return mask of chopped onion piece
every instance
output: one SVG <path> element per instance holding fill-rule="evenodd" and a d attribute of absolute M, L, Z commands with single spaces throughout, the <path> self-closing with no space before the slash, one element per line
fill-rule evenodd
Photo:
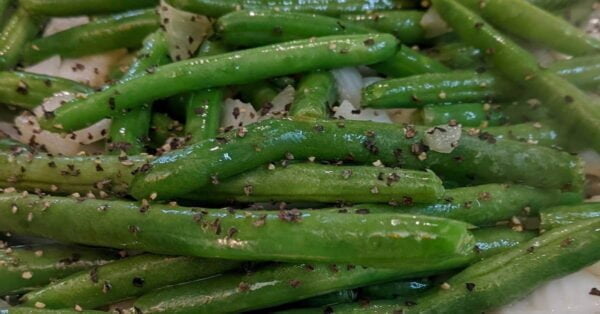
<path fill-rule="evenodd" d="M 161 24 L 166 31 L 170 54 L 171 58 L 176 61 L 183 60 L 193 57 L 196 51 L 205 39 L 213 34 L 212 24 L 208 17 L 180 10 L 169 5 L 166 1 L 162 0 L 159 11 Z"/>
<path fill-rule="evenodd" d="M 421 25 L 425 31 L 425 36 L 428 38 L 436 37 L 442 35 L 451 31 L 451 29 L 448 24 L 444 21 L 437 11 L 431 6 L 423 16 L 420 22 L 420 26 Z"/>
<path fill-rule="evenodd" d="M 586 270 L 591 273 L 595 275 L 596 277 L 600 278 L 600 262 L 598 262 L 593 265 L 587 268 Z M 600 290 L 600 287 L 599 288 Z"/>
<path fill-rule="evenodd" d="M 586 175 L 592 175 L 598 177 L 600 177 L 600 154 L 592 150 L 589 150 L 582 152 L 578 155 L 583 159 L 584 163 L 584 171 Z"/>
<path fill-rule="evenodd" d="M 387 110 L 388 114 L 393 122 L 393 123 L 406 124 L 415 124 L 415 113 L 418 112 L 418 109 L 410 108 L 406 109 L 393 109 Z"/>
<path fill-rule="evenodd" d="M 56 33 L 64 31 L 68 29 L 86 24 L 90 22 L 90 18 L 87 16 L 75 16 L 77 17 L 57 18 L 52 18 L 47 25 L 44 30 L 43 35 L 45 37 L 52 35 Z"/>
<path fill-rule="evenodd" d="M 426 131 L 423 138 L 424 144 L 428 146 L 430 150 L 442 153 L 451 153 L 458 145 L 462 132 L 462 127 L 459 125 L 454 126 L 446 125 L 439 125 L 431 128 Z"/>
<path fill-rule="evenodd" d="M 363 80 L 363 87 L 366 87 L 382 80 L 384 80 L 384 78 L 375 76 L 370 76 L 372 77 L 364 77 Z"/>
<path fill-rule="evenodd" d="M 4 136 L 6 136 L 13 139 L 18 140 L 19 136 L 18 132 L 13 123 L 6 122 L 0 121 L 0 139 Z"/>
<path fill-rule="evenodd" d="M 118 63 L 121 59 L 127 55 L 127 49 L 119 49 L 100 54 L 87 56 L 75 59 L 64 59 L 61 65 L 57 76 L 64 78 L 73 80 L 94 87 L 101 87 L 108 81 L 109 73 L 112 66 Z"/>
<path fill-rule="evenodd" d="M 336 81 L 337 88 L 339 96 L 339 101 L 342 102 L 345 100 L 349 101 L 353 106 L 355 108 L 360 108 L 362 96 L 362 88 L 363 84 L 362 77 L 360 73 L 357 68 L 353 67 L 348 67 L 344 68 L 336 69 L 331 71 Z"/>
<path fill-rule="evenodd" d="M 287 117 L 289 109 L 294 100 L 295 96 L 295 90 L 293 86 L 288 86 L 281 91 L 278 95 L 276 95 L 270 103 L 270 106 L 267 104 L 259 110 L 260 116 L 259 121 L 271 118 L 280 118 Z"/>
<path fill-rule="evenodd" d="M 349 101 L 345 100 L 338 106 L 333 107 L 334 115 L 335 118 L 341 118 L 349 120 L 370 121 L 384 123 L 393 123 L 385 110 L 365 109 L 355 109 L 353 105 Z"/>
<path fill-rule="evenodd" d="M 229 99 L 229 98 L 225 100 L 224 105 L 223 115 L 221 120 L 221 124 L 224 129 L 237 128 L 249 125 L 258 121 L 258 115 L 254 108 L 251 104 L 243 102 L 237 99 Z"/>
<path fill-rule="evenodd" d="M 62 60 L 60 56 L 56 55 L 38 63 L 25 68 L 26 73 L 27 72 L 45 75 L 54 76 L 58 76 L 59 74 L 61 64 Z"/>

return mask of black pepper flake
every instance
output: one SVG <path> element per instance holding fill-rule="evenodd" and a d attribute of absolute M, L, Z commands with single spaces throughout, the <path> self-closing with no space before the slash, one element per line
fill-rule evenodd
<path fill-rule="evenodd" d="M 315 270 L 314 266 L 310 264 L 306 264 L 304 267 L 309 271 L 313 271 Z"/>
<path fill-rule="evenodd" d="M 413 204 L 413 200 L 412 197 L 404 196 L 403 197 L 402 203 L 407 206 L 409 206 Z"/>
<path fill-rule="evenodd" d="M 405 305 L 408 306 L 414 306 L 418 304 L 414 301 L 408 300 L 406 302 L 405 300 Z"/>
<path fill-rule="evenodd" d="M 330 270 L 335 273 L 339 272 L 339 268 L 338 267 L 336 264 L 333 264 L 329 266 Z"/>
<path fill-rule="evenodd" d="M 44 82 L 45 86 L 49 88 L 53 86 L 51 85 L 53 85 L 51 80 L 49 79 L 48 79 L 44 80 Z"/>
<path fill-rule="evenodd" d="M 288 222 L 293 222 L 293 223 L 301 221 L 302 217 L 302 213 L 296 209 L 291 209 L 293 210 L 280 210 L 278 214 L 278 218 L 281 220 Z"/>
<path fill-rule="evenodd" d="M 491 144 L 495 144 L 496 142 L 496 138 L 491 133 L 485 132 L 481 132 L 478 137 L 479 139 L 487 142 Z"/>
<path fill-rule="evenodd" d="M 236 227 L 231 227 L 228 231 L 227 237 L 231 239 L 237 232 L 238 234 L 238 229 L 234 228 Z"/>
<path fill-rule="evenodd" d="M 400 175 L 394 172 L 389 174 L 386 179 L 386 184 L 389 186 L 399 181 L 401 177 L 400 176 Z"/>
<path fill-rule="evenodd" d="M 320 133 L 324 131 L 324 126 L 322 125 L 315 125 L 314 129 L 315 131 Z"/>
<path fill-rule="evenodd" d="M 484 25 L 484 23 L 482 22 L 479 22 L 475 23 L 474 27 L 478 29 L 482 28 Z"/>
<path fill-rule="evenodd" d="M 565 102 L 568 104 L 572 103 L 573 101 L 574 103 L 574 98 L 572 96 L 568 95 L 567 94 L 564 98 Z"/>
<path fill-rule="evenodd" d="M 210 225 L 211 229 L 213 229 L 216 235 L 220 235 L 222 230 L 221 227 L 221 223 L 220 218 L 216 218 Z"/>
<path fill-rule="evenodd" d="M 197 115 L 201 115 L 205 114 L 206 111 L 204 107 L 199 107 L 194 109 L 194 113 Z"/>
<path fill-rule="evenodd" d="M 289 282 L 291 287 L 294 288 L 298 287 L 301 283 L 301 281 L 296 279 L 292 279 L 294 280 L 290 280 L 290 282 Z"/>
<path fill-rule="evenodd" d="M 476 285 L 473 283 L 466 283 L 465 285 L 467 290 L 470 292 L 472 292 L 475 288 Z"/>
<path fill-rule="evenodd" d="M 379 148 L 375 145 L 375 141 L 371 139 L 366 139 L 363 143 L 363 145 L 371 154 L 376 155 L 379 153 Z"/>
<path fill-rule="evenodd" d="M 138 288 L 142 288 L 144 286 L 145 280 L 143 278 L 139 277 L 134 277 L 132 281 L 133 286 Z"/>
<path fill-rule="evenodd" d="M 95 168 L 97 172 L 101 172 L 105 170 L 103 168 L 100 164 L 96 164 L 96 167 Z"/>
<path fill-rule="evenodd" d="M 51 168 L 56 168 L 56 163 L 53 161 L 52 161 L 48 163 L 48 166 Z"/>
<path fill-rule="evenodd" d="M 525 250 L 529 253 L 533 253 L 535 249 L 535 247 L 531 246 L 529 247 Z"/>
<path fill-rule="evenodd" d="M 363 208 L 355 210 L 355 213 L 358 214 L 369 214 L 370 212 L 370 210 L 365 208 Z"/>
<path fill-rule="evenodd" d="M 243 292 L 249 291 L 250 289 L 250 285 L 244 282 L 240 282 L 238 285 L 238 291 Z"/>
<path fill-rule="evenodd" d="M 115 110 L 116 106 L 116 101 L 114 97 L 110 97 L 108 100 L 108 104 L 110 109 L 113 110 Z"/>
<path fill-rule="evenodd" d="M 574 239 L 572 238 L 567 238 L 562 241 L 561 242 L 560 246 L 563 248 L 567 247 L 573 243 L 574 241 Z"/>
<path fill-rule="evenodd" d="M 18 83 L 16 90 L 16 92 L 22 95 L 28 95 L 29 91 L 29 87 L 27 83 L 25 81 L 21 80 Z"/>
<path fill-rule="evenodd" d="M 589 294 L 592 295 L 596 296 L 600 296 L 600 290 L 598 288 L 594 287 L 590 290 Z"/>
<path fill-rule="evenodd" d="M 487 201 L 491 200 L 492 197 L 490 192 L 482 192 L 478 194 L 478 200 L 483 201 Z"/>
<path fill-rule="evenodd" d="M 363 42 L 365 46 L 371 46 L 375 44 L 375 40 L 371 38 L 368 39 Z"/>
<path fill-rule="evenodd" d="M 131 225 L 129 225 L 128 229 L 130 233 L 137 234 L 140 230 L 141 229 L 137 226 Z"/>
<path fill-rule="evenodd" d="M 243 189 L 246 196 L 250 196 L 253 192 L 254 191 L 254 187 L 251 185 L 245 185 Z"/>
<path fill-rule="evenodd" d="M 98 267 L 93 267 L 95 268 L 92 268 L 89 274 L 90 275 L 90 279 L 93 283 L 97 283 L 99 282 L 98 275 Z"/>
<path fill-rule="evenodd" d="M 104 281 L 102 288 L 102 292 L 106 294 L 107 293 L 111 291 L 112 290 L 112 286 L 109 281 Z"/>
<path fill-rule="evenodd" d="M 332 314 L 334 313 L 334 309 L 330 306 L 328 306 L 324 308 L 323 313 L 324 314 Z"/>

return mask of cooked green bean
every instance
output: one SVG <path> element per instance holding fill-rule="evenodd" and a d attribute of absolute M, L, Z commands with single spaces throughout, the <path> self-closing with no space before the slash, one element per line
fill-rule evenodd
<path fill-rule="evenodd" d="M 25 196 L 5 193 L 0 198 L 0 229 L 7 230 L 15 234 L 34 235 L 60 240 L 103 246 L 143 250 L 151 253 L 244 260 L 283 261 L 296 262 L 353 263 L 366 266 L 399 268 L 408 272 L 435 271 L 459 266 L 472 259 L 474 240 L 468 229 L 470 225 L 457 221 L 434 217 L 392 214 L 366 215 L 344 215 L 326 212 L 300 212 L 296 210 L 271 213 L 231 212 L 227 210 L 206 210 L 195 208 L 183 208 L 170 205 L 150 205 L 146 203 L 87 199 L 82 202 L 75 198 Z M 12 214 L 14 206 L 20 208 L 16 214 Z"/>
<path fill-rule="evenodd" d="M 133 109 L 153 100 L 170 96 L 188 91 L 234 84 L 243 84 L 271 77 L 320 69 L 329 69 L 347 66 L 376 63 L 388 58 L 394 53 L 397 42 L 395 38 L 388 34 L 368 34 L 364 35 L 338 36 L 326 37 L 311 40 L 304 40 L 240 51 L 209 57 L 186 60 L 159 67 L 151 74 L 140 75 L 122 84 L 118 84 L 103 91 L 90 95 L 85 99 L 67 103 L 54 112 L 54 118 L 39 120 L 42 126 L 50 129 L 66 131 L 79 129 L 124 109 Z M 177 77 L 177 84 L 173 83 L 172 77 Z"/>
<path fill-rule="evenodd" d="M 13 14 L 4 26 L 0 35 L 0 70 L 4 71 L 13 68 L 20 60 L 22 56 L 22 52 L 28 42 L 35 37 L 39 31 L 37 23 L 34 18 L 30 17 L 28 13 L 21 9 L 19 9 Z"/>
<path fill-rule="evenodd" d="M 453 42 L 449 43 L 443 43 L 434 47 L 427 51 L 427 55 L 454 69 L 472 69 L 484 65 L 483 56 L 481 50 L 465 44 L 461 42 Z"/>
<path fill-rule="evenodd" d="M 364 166 L 330 166 L 315 164 L 293 164 L 286 167 L 277 167 L 270 165 L 275 169 L 270 170 L 265 167 L 250 171 L 227 180 L 220 184 L 203 187 L 201 194 L 196 192 L 187 194 L 183 198 L 188 200 L 213 201 L 233 200 L 243 202 L 284 201 L 289 202 L 311 202 L 334 203 L 339 201 L 344 202 L 402 202 L 409 198 L 415 202 L 428 203 L 436 201 L 443 195 L 444 191 L 441 180 L 431 172 Z"/>
<path fill-rule="evenodd" d="M 352 289 L 345 289 L 314 297 L 313 297 L 293 303 L 296 305 L 303 307 L 312 307 L 325 306 L 352 302 L 356 300 L 358 295 L 356 291 Z"/>
<path fill-rule="evenodd" d="M 546 121 L 550 119 L 549 108 L 536 99 L 531 99 L 527 101 L 517 101 L 510 103 L 505 103 L 494 107 L 494 110 L 505 118 L 508 123 L 513 124 L 531 122 Z"/>
<path fill-rule="evenodd" d="M 573 85 L 552 72 L 541 70 L 533 56 L 497 31 L 486 23 L 481 22 L 481 18 L 456 2 L 447 0 L 436 0 L 434 4 L 442 16 L 467 43 L 483 50 L 493 52 L 488 56 L 499 71 L 516 83 L 526 88 L 532 93 L 540 98 L 544 104 L 551 110 L 552 116 L 560 124 L 568 128 L 572 128 L 577 135 L 589 139 L 588 145 L 595 147 L 599 146 L 600 140 L 600 106 L 590 97 Z"/>
<path fill-rule="evenodd" d="M 503 114 L 491 108 L 491 106 L 479 103 L 467 103 L 463 104 L 437 105 L 427 105 L 423 107 L 422 114 L 423 121 L 425 125 L 433 126 L 435 125 L 446 124 L 453 120 L 465 127 L 476 127 L 495 126 L 503 124 L 506 119 Z"/>
<path fill-rule="evenodd" d="M 490 228 L 485 228 L 472 231 L 476 239 L 476 245 L 479 258 L 485 259 L 501 253 L 528 241 L 535 237 L 537 233 L 530 231 L 516 231 L 507 227 L 494 227 Z"/>
<path fill-rule="evenodd" d="M 288 12 L 260 11 L 248 11 L 242 10 L 229 13 L 219 18 L 216 29 L 225 43 L 232 46 L 253 47 L 315 37 L 338 35 L 361 34 L 373 33 L 377 31 L 352 22 L 330 17 L 313 14 Z"/>
<path fill-rule="evenodd" d="M 500 29 L 525 40 L 545 45 L 564 53 L 576 56 L 600 52 L 600 40 L 593 38 L 580 29 L 561 18 L 534 5 L 526 1 L 518 0 L 485 0 L 485 5 L 481 5 L 480 0 L 459 0 L 458 2 L 472 10 L 491 23 Z M 537 26 L 531 27 L 532 23 Z"/>
<path fill-rule="evenodd" d="M 402 77 L 428 73 L 437 73 L 448 72 L 451 70 L 437 61 L 426 56 L 406 46 L 402 45 L 398 49 L 396 55 L 381 63 L 373 65 L 372 68 L 383 74 L 393 77 Z"/>
<path fill-rule="evenodd" d="M 303 77 L 298 85 L 294 101 L 291 106 L 289 113 L 290 117 L 314 119 L 325 119 L 329 117 L 331 107 L 335 102 L 337 98 L 337 91 L 334 79 L 330 72 L 312 72 L 307 74 Z"/>
<path fill-rule="evenodd" d="M 74 273 L 102 265 L 108 263 L 117 257 L 116 253 L 103 250 L 85 248 L 81 247 L 53 244 L 51 245 L 25 246 L 11 247 L 7 249 L 0 250 L 0 295 L 6 295 L 12 293 L 19 293 L 31 290 L 48 284 L 53 280 L 60 279 Z"/>
<path fill-rule="evenodd" d="M 552 147 L 559 147 L 561 144 L 561 138 L 559 133 L 555 127 L 549 122 L 529 122 L 531 123 L 526 123 L 503 126 L 491 127 L 479 130 L 479 132 L 486 132 L 493 135 L 498 140 L 514 140 L 531 144 L 537 144 Z"/>
<path fill-rule="evenodd" d="M 123 300 L 143 295 L 156 289 L 200 279 L 215 275 L 238 267 L 241 263 L 233 261 L 199 259 L 187 257 L 172 257 L 153 255 L 140 255 L 116 261 L 102 266 L 93 268 L 89 271 L 79 272 L 49 285 L 41 289 L 27 293 L 21 299 L 24 307 L 33 307 L 37 304 L 43 304 L 44 308 L 51 309 L 73 308 L 77 305 L 84 309 L 93 309 L 101 306 L 113 304 Z"/>
<path fill-rule="evenodd" d="M 168 199 L 196 191 L 203 187 L 267 163 L 286 158 L 304 159 L 311 157 L 327 160 L 350 160 L 362 163 L 378 162 L 391 166 L 400 165 L 405 168 L 420 169 L 429 168 L 447 179 L 464 182 L 517 182 L 539 187 L 581 189 L 582 181 L 581 166 L 577 158 L 549 148 L 512 141 L 496 141 L 491 134 L 472 135 L 466 134 L 462 136 L 456 148 L 450 153 L 425 152 L 422 146 L 422 137 L 427 129 L 358 121 L 326 121 L 308 122 L 285 120 L 266 120 L 249 126 L 242 136 L 238 136 L 238 131 L 227 132 L 221 139 L 203 141 L 159 157 L 141 172 L 132 184 L 131 195 L 141 199 L 158 192 L 158 199 Z"/>
<path fill-rule="evenodd" d="M 473 265 L 451 278 L 442 286 L 404 304 L 397 301 L 375 301 L 366 305 L 352 304 L 333 306 L 332 310 L 336 313 L 390 313 L 398 311 L 405 313 L 477 313 L 498 307 L 519 299 L 532 292 L 535 288 L 548 281 L 577 271 L 584 267 L 596 262 L 600 259 L 600 219 L 591 219 L 547 232 L 502 254 L 499 254 Z M 305 313 L 301 311 L 292 311 L 289 313 Z"/>
<path fill-rule="evenodd" d="M 433 287 L 433 283 L 430 279 L 425 279 L 405 281 L 407 280 L 397 281 L 363 287 L 358 290 L 361 297 L 365 297 L 370 300 L 393 299 L 401 297 L 413 297 L 422 293 Z M 321 305 L 313 305 L 317 307 Z"/>
<path fill-rule="evenodd" d="M 189 138 L 188 143 L 193 143 L 216 137 L 220 126 L 224 95 L 224 90 L 218 89 L 208 89 L 203 91 L 190 94 L 187 99 L 185 133 Z"/>
<path fill-rule="evenodd" d="M 377 211 L 377 210 L 388 213 L 394 212 L 421 215 L 435 216 L 459 220 L 479 226 L 494 226 L 497 222 L 509 220 L 515 216 L 524 216 L 535 215 L 540 211 L 550 206 L 577 204 L 582 201 L 582 196 L 578 193 L 564 193 L 557 190 L 542 190 L 525 186 L 515 185 L 490 184 L 478 186 L 447 189 L 443 199 L 433 204 L 417 204 L 406 207 L 400 207 L 381 205 L 356 205 L 355 208 L 366 208 Z"/>
<path fill-rule="evenodd" d="M 8 17 L 8 12 L 10 12 L 10 8 L 12 1 L 13 0 L 0 0 L 0 27 L 2 27 L 6 21 L 6 20 Z"/>
<path fill-rule="evenodd" d="M 569 0 L 527 0 L 531 3 L 541 8 L 543 8 L 549 10 L 554 10 L 561 9 L 573 4 L 573 1 Z"/>
<path fill-rule="evenodd" d="M 335 16 L 348 13 L 362 13 L 365 11 L 388 10 L 399 8 L 402 2 L 397 0 L 318 0 L 314 1 L 294 0 L 167 0 L 168 3 L 175 7 L 188 11 L 214 17 L 218 17 L 233 11 L 244 10 L 248 10 L 267 9 L 278 12 L 304 12 Z"/>
<path fill-rule="evenodd" d="M 29 12 L 36 15 L 53 16 L 65 16 L 92 15 L 113 13 L 137 9 L 151 7 L 158 4 L 158 0 L 129 0 L 125 1 L 119 0 L 19 0 L 20 5 Z"/>
<path fill-rule="evenodd" d="M 581 88 L 588 88 L 596 91 L 600 85 L 600 55 L 592 55 L 562 60 L 558 61 L 550 65 L 548 69 Z"/>
<path fill-rule="evenodd" d="M 597 203 L 587 203 L 585 204 L 553 207 L 540 211 L 540 229 L 544 230 L 548 230 L 560 227 L 580 221 L 597 218 L 600 218 L 600 205 Z"/>
<path fill-rule="evenodd" d="M 86 86 L 70 80 L 61 78 L 24 72 L 18 72 L 0 72 L 0 103 L 11 105 L 30 110 L 42 104 L 45 99 L 57 93 L 66 91 L 77 93 L 88 93 L 93 90 Z"/>
<path fill-rule="evenodd" d="M 425 38 L 424 30 L 420 23 L 424 13 L 420 11 L 400 10 L 394 11 L 384 11 L 368 13 L 348 14 L 340 16 L 341 20 L 346 20 L 385 33 L 390 33 L 397 37 L 403 44 L 410 45 L 423 42 Z"/>
<path fill-rule="evenodd" d="M 109 132 L 109 140 L 108 151 L 114 153 L 118 154 L 122 151 L 128 154 L 138 154 L 144 151 L 144 147 L 147 139 L 151 122 L 152 113 L 150 103 L 134 110 L 117 115 L 112 119 L 112 123 Z M 171 60 L 168 55 L 168 46 L 165 35 L 162 31 L 157 31 L 147 37 L 144 41 L 144 46 L 138 53 L 136 58 L 120 81 L 124 82 L 130 79 L 136 75 L 147 71 L 151 71 L 156 67 L 167 63 Z"/>
<path fill-rule="evenodd" d="M 237 87 L 240 94 L 241 99 L 246 102 L 250 102 L 256 109 L 264 108 L 263 107 L 268 105 L 278 94 L 277 89 L 273 85 L 266 81 L 259 81 L 248 84 L 245 84 Z"/>
<path fill-rule="evenodd" d="M 159 113 L 156 112 L 152 114 L 151 123 L 150 134 L 151 144 L 156 147 L 160 147 L 164 145 L 169 138 L 176 137 L 180 137 L 184 136 L 183 127 L 179 122 L 170 118 L 167 114 Z"/>
<path fill-rule="evenodd" d="M 171 313 L 209 313 L 224 312 L 235 313 L 274 306 L 300 300 L 341 289 L 357 287 L 370 284 L 403 278 L 410 274 L 403 270 L 364 268 L 360 266 L 348 265 L 335 265 L 313 264 L 289 265 L 285 264 L 263 268 L 247 275 L 231 274 L 207 280 L 165 289 L 149 294 L 138 299 L 134 305 L 144 313 L 166 312 Z"/>
<path fill-rule="evenodd" d="M 148 9 L 101 19 L 48 36 L 31 41 L 24 49 L 22 56 L 25 63 L 32 64 L 42 61 L 54 55 L 59 55 L 66 58 L 73 58 L 100 53 L 120 48 L 135 48 L 140 46 L 144 38 L 159 27 L 159 18 L 154 10 Z"/>
<path fill-rule="evenodd" d="M 86 310 L 82 311 L 78 311 L 74 309 L 63 309 L 57 310 L 41 309 L 22 307 L 12 307 L 6 310 L 0 310 L 0 314 L 96 314 L 107 313 L 102 311 L 92 311 Z"/>

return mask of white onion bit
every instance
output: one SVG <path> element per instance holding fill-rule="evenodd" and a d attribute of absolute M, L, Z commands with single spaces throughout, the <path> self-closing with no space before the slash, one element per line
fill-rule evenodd
<path fill-rule="evenodd" d="M 295 96 L 295 90 L 293 86 L 288 86 L 279 93 L 279 94 L 274 97 L 270 104 L 266 104 L 259 110 L 260 116 L 259 121 L 271 118 L 282 118 L 287 117 L 289 109 L 294 100 Z"/>
<path fill-rule="evenodd" d="M 347 100 L 352 104 L 354 108 L 360 108 L 362 96 L 362 92 L 363 82 L 362 77 L 360 73 L 357 68 L 353 67 L 344 68 L 333 70 L 331 72 L 335 78 L 340 102 Z"/>
<path fill-rule="evenodd" d="M 259 116 L 251 104 L 242 102 L 241 100 L 229 98 L 225 100 L 224 105 L 223 115 L 221 120 L 221 124 L 222 128 L 226 130 L 233 128 L 237 128 L 249 125 L 258 121 Z"/>
<path fill-rule="evenodd" d="M 462 132 L 462 127 L 459 125 L 454 126 L 448 125 L 439 125 L 431 128 L 426 131 L 423 137 L 424 144 L 428 146 L 430 150 L 435 151 L 441 153 L 451 153 L 458 145 Z"/>
<path fill-rule="evenodd" d="M 338 106 L 333 107 L 334 115 L 335 118 L 347 119 L 347 120 L 370 121 L 382 123 L 393 123 L 385 110 L 365 109 L 356 109 L 349 101 L 345 100 Z"/>
<path fill-rule="evenodd" d="M 185 60 L 193 57 L 196 51 L 205 39 L 213 33 L 212 24 L 208 17 L 180 10 L 169 5 L 166 1 L 162 0 L 160 5 L 159 12 L 161 25 L 165 29 L 169 46 L 170 57 L 175 61 Z"/>
<path fill-rule="evenodd" d="M 431 6 L 423 16 L 420 22 L 420 26 L 421 25 L 425 31 L 425 36 L 428 38 L 436 37 L 442 35 L 451 31 L 451 29 L 448 25 L 442 18 L 436 10 Z"/>

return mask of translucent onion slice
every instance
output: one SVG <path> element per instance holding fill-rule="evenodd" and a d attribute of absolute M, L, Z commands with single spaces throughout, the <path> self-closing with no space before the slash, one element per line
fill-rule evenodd
<path fill-rule="evenodd" d="M 260 116 L 259 121 L 272 118 L 280 118 L 287 117 L 289 109 L 294 100 L 295 96 L 295 90 L 293 86 L 288 86 L 279 93 L 279 94 L 275 96 L 269 104 L 267 104 L 262 108 L 259 111 Z"/>
<path fill-rule="evenodd" d="M 162 0 L 160 5 L 159 12 L 161 20 L 161 24 L 166 31 L 170 54 L 171 58 L 176 61 L 183 60 L 193 57 L 196 51 L 205 39 L 213 33 L 212 24 L 208 17 L 180 10 L 173 7 L 166 3 L 166 1 Z"/>
<path fill-rule="evenodd" d="M 385 110 L 365 109 L 355 109 L 353 105 L 349 101 L 345 100 L 338 106 L 333 107 L 334 115 L 335 118 L 340 118 L 350 120 L 370 121 L 384 123 L 393 123 Z"/>
<path fill-rule="evenodd" d="M 363 80 L 361 75 L 358 69 L 354 67 L 348 67 L 332 70 L 331 72 L 335 78 L 340 102 L 347 101 L 352 104 L 354 108 L 360 108 L 361 104 L 362 94 Z"/>
<path fill-rule="evenodd" d="M 424 28 L 426 37 L 429 38 L 436 37 L 442 35 L 451 31 L 451 29 L 448 24 L 444 21 L 436 10 L 431 6 L 423 16 L 419 24 Z"/>
<path fill-rule="evenodd" d="M 462 127 L 459 125 L 452 126 L 447 124 L 432 127 L 426 131 L 423 137 L 424 144 L 428 146 L 430 150 L 442 153 L 451 153 L 458 145 L 462 132 Z"/>
<path fill-rule="evenodd" d="M 238 99 L 231 99 L 229 98 L 225 100 L 224 105 L 223 115 L 221 120 L 221 124 L 222 128 L 227 129 L 243 127 L 258 121 L 259 115 L 251 104 L 245 103 Z"/>

